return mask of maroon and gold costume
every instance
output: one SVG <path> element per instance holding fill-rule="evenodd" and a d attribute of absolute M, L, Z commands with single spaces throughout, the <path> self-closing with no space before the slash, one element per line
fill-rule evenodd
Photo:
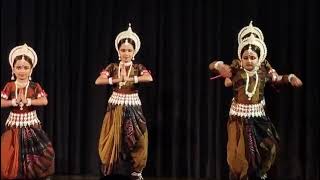
<path fill-rule="evenodd" d="M 99 141 L 99 153 L 102 164 L 102 171 L 104 175 L 115 174 L 123 174 L 133 172 L 137 172 L 141 173 L 146 164 L 147 159 L 148 139 L 148 135 L 146 121 L 142 111 L 141 104 L 138 94 L 137 84 L 130 82 L 125 82 L 127 83 L 119 88 L 119 84 L 113 84 L 113 91 L 111 96 L 108 101 L 107 111 L 104 118 Z M 130 67 L 126 67 L 128 72 L 130 73 L 129 77 L 140 76 L 146 73 L 149 73 L 143 65 L 139 64 L 132 64 L 132 70 L 128 71 Z M 117 78 L 119 67 L 117 63 L 109 64 L 102 73 L 109 77 Z"/>
<path fill-rule="evenodd" d="M 32 106 L 25 106 L 22 108 L 18 107 L 11 107 L 11 111 L 6 122 L 6 129 L 1 138 L 1 179 L 36 179 L 46 177 L 54 173 L 54 160 L 55 154 L 51 143 L 46 134 L 41 127 L 41 123 L 37 116 L 36 107 Z M 27 98 L 36 99 L 47 95 L 38 83 L 30 82 L 27 91 Z M 16 86 L 14 82 L 8 82 L 1 92 L 1 98 L 8 100 L 16 98 Z M 22 88 L 24 94 L 27 88 Z"/>

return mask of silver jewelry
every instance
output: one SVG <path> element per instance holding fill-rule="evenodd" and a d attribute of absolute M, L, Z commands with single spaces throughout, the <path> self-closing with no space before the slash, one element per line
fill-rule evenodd
<path fill-rule="evenodd" d="M 138 83 L 139 79 L 138 81 L 138 76 L 134 76 L 134 83 Z"/>
<path fill-rule="evenodd" d="M 291 84 L 292 79 L 294 76 L 294 74 L 290 74 L 288 77 L 288 80 Z"/>
<path fill-rule="evenodd" d="M 19 82 L 15 81 L 15 98 L 19 97 L 18 96 L 18 86 Z M 24 94 L 25 98 L 27 98 L 27 93 L 30 82 L 31 81 L 28 81 L 25 87 L 25 96 Z M 23 109 L 24 104 L 21 102 L 19 103 L 20 109 L 20 110 L 24 110 Z"/>
<path fill-rule="evenodd" d="M 32 102 L 31 98 L 27 98 L 27 102 L 26 106 L 31 106 Z"/>
<path fill-rule="evenodd" d="M 131 72 L 132 66 L 132 62 L 130 61 L 131 62 L 130 65 L 129 70 L 126 77 L 129 78 Z M 120 69 L 121 65 L 120 67 L 121 63 L 125 65 L 125 64 L 121 62 L 119 63 L 118 72 L 118 78 L 122 77 L 121 76 L 120 70 L 121 68 Z M 121 87 L 125 85 L 127 81 L 122 81 L 124 82 L 119 82 L 119 89 L 121 89 Z"/>
<path fill-rule="evenodd" d="M 249 71 L 245 70 L 246 74 L 246 82 L 245 93 L 248 97 L 248 100 L 252 100 L 251 99 L 255 93 L 257 88 L 259 79 L 258 80 L 258 75 L 257 71 L 254 72 L 255 76 L 256 80 L 255 78 L 255 84 L 253 89 L 252 92 L 249 92 L 248 87 L 249 89 L 249 83 L 250 79 L 249 77 L 249 73 L 252 73 Z"/>
<path fill-rule="evenodd" d="M 218 68 L 219 64 L 224 64 L 224 62 L 222 61 L 218 61 L 214 64 L 214 67 L 216 70 L 220 70 Z"/>
<path fill-rule="evenodd" d="M 18 106 L 16 98 L 15 98 L 11 100 L 11 105 L 14 107 Z"/>
<path fill-rule="evenodd" d="M 109 84 L 112 85 L 113 84 L 112 77 L 109 77 L 108 80 Z"/>
<path fill-rule="evenodd" d="M 11 80 L 15 80 L 14 73 L 12 69 L 12 73 Z"/>

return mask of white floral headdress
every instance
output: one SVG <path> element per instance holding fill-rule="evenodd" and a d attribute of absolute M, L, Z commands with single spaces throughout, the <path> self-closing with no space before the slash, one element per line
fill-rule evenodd
<path fill-rule="evenodd" d="M 126 38 L 130 38 L 131 39 L 135 42 L 135 46 L 134 55 L 137 54 L 140 48 L 141 44 L 140 40 L 137 34 L 133 32 L 131 28 L 131 24 L 129 22 L 129 26 L 127 30 L 125 31 L 120 32 L 117 36 L 115 40 L 115 47 L 118 53 L 119 53 L 118 45 L 121 40 Z"/>
<path fill-rule="evenodd" d="M 245 28 L 242 28 L 238 34 L 238 44 L 239 44 L 243 41 L 245 36 L 250 33 L 252 34 L 252 33 L 256 35 L 258 39 L 261 39 L 259 40 L 264 41 L 264 37 L 262 32 L 259 28 L 252 25 L 252 21 L 251 20 L 249 25 L 244 27 Z"/>
<path fill-rule="evenodd" d="M 12 68 L 13 68 L 14 59 L 18 56 L 25 55 L 29 57 L 32 61 L 33 69 L 37 64 L 37 62 L 38 60 L 36 52 L 31 47 L 26 44 L 23 45 L 19 46 L 17 46 L 12 49 L 9 55 L 9 63 Z"/>
<path fill-rule="evenodd" d="M 248 45 L 253 45 L 257 46 L 260 50 L 260 55 L 258 61 L 258 67 L 264 61 L 267 55 L 267 48 L 265 44 L 261 39 L 257 38 L 252 34 L 247 38 L 246 38 L 241 42 L 240 43 L 238 47 L 238 57 L 240 60 L 242 59 L 241 54 L 241 52 L 244 47 Z"/>

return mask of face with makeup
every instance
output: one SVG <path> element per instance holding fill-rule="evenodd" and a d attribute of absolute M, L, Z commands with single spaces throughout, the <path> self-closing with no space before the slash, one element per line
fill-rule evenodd
<path fill-rule="evenodd" d="M 18 80 L 26 80 L 28 79 L 30 75 L 32 70 L 32 66 L 31 59 L 29 57 L 25 56 L 17 56 L 14 61 L 13 66 L 13 71 L 15 75 Z"/>
<path fill-rule="evenodd" d="M 127 63 L 125 62 L 129 62 L 133 59 L 134 55 L 135 48 L 134 41 L 128 38 L 127 39 L 123 39 L 120 41 L 118 47 L 119 45 L 119 56 L 121 61 Z"/>
<path fill-rule="evenodd" d="M 243 68 L 249 71 L 251 71 L 257 66 L 258 62 L 258 58 L 257 54 L 253 51 L 246 50 L 243 54 L 242 57 L 242 64 Z"/>
<path fill-rule="evenodd" d="M 259 58 L 259 52 L 256 46 L 249 45 L 249 46 L 243 48 L 241 59 L 242 67 L 245 69 L 249 71 L 253 71 L 258 64 Z"/>

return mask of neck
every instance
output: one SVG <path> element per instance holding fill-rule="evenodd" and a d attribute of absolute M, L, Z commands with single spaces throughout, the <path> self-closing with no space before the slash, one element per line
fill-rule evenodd
<path fill-rule="evenodd" d="M 249 70 L 244 68 L 244 72 L 245 71 L 250 74 L 252 74 L 256 72 L 257 72 L 258 69 L 256 65 L 253 69 Z"/>
<path fill-rule="evenodd" d="M 26 83 L 30 81 L 27 79 L 16 79 L 16 82 L 19 83 Z"/>
<path fill-rule="evenodd" d="M 15 82 L 17 88 L 23 88 L 28 86 L 30 81 L 28 79 L 26 80 L 21 80 L 17 79 Z"/>
<path fill-rule="evenodd" d="M 132 63 L 132 61 L 124 62 L 126 61 L 122 61 L 119 63 L 126 66 L 130 66 Z"/>

